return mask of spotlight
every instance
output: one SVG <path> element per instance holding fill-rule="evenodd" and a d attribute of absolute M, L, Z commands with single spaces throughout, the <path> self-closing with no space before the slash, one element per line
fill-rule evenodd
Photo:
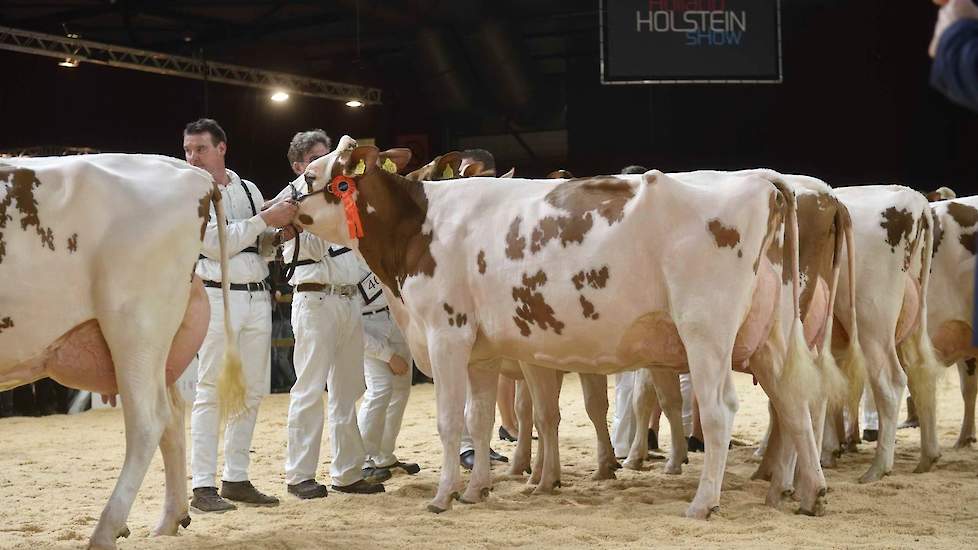
<path fill-rule="evenodd" d="M 346 101 L 345 105 L 352 108 L 358 108 L 363 106 L 362 102 L 356 99 L 352 99 L 354 100 Z"/>
<path fill-rule="evenodd" d="M 64 60 L 58 63 L 59 66 L 67 68 L 74 68 L 78 67 L 79 63 L 77 59 L 69 57 L 65 57 Z"/>
<path fill-rule="evenodd" d="M 270 96 L 270 99 L 275 102 L 280 103 L 285 101 L 289 99 L 289 94 L 285 92 L 280 90 L 281 91 L 277 91 Z"/>

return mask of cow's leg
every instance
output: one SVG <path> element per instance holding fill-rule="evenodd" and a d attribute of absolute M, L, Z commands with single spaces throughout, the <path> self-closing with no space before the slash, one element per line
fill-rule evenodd
<path fill-rule="evenodd" d="M 764 435 L 758 445 L 758 447 L 753 454 L 753 459 L 762 459 L 766 452 L 773 429 L 774 431 L 775 424 L 772 407 L 769 402 L 769 421 Z M 760 479 L 757 477 L 757 471 L 751 479 Z"/>
<path fill-rule="evenodd" d="M 840 418 L 842 415 L 842 408 L 828 411 L 825 418 L 822 443 L 821 448 L 821 463 L 823 468 L 837 468 L 837 460 L 841 453 L 842 443 L 841 438 L 842 434 L 839 430 Z"/>
<path fill-rule="evenodd" d="M 860 483 L 877 481 L 891 472 L 894 460 L 896 428 L 898 421 L 899 407 L 903 397 L 903 389 L 906 384 L 906 376 L 901 365 L 893 341 L 883 345 L 869 341 L 864 347 L 867 359 L 868 377 L 879 417 L 879 426 L 877 446 L 873 462 L 869 469 L 860 479 Z"/>
<path fill-rule="evenodd" d="M 976 396 L 978 396 L 978 373 L 976 373 L 976 360 L 973 358 L 957 363 L 960 380 L 961 391 L 964 402 L 964 413 L 960 435 L 954 447 L 959 448 L 969 447 L 976 442 L 975 417 Z"/>
<path fill-rule="evenodd" d="M 434 375 L 439 434 L 443 447 L 443 462 L 439 486 L 435 496 L 427 506 L 429 512 L 440 513 L 449 510 L 453 499 L 458 497 L 461 488 L 459 454 L 463 424 L 465 420 L 466 384 L 468 376 L 468 364 L 471 346 L 460 338 L 436 335 L 428 338 L 432 373 Z"/>
<path fill-rule="evenodd" d="M 542 459 L 538 457 L 536 470 L 531 477 L 531 482 L 539 472 L 539 480 L 533 493 L 551 493 L 555 487 L 560 486 L 560 469 L 558 439 L 558 429 L 560 417 L 558 404 L 560 373 L 552 369 L 527 365 L 523 371 L 533 396 L 535 424 L 538 430 Z"/>
<path fill-rule="evenodd" d="M 518 422 L 518 433 L 516 447 L 510 461 L 510 475 L 521 475 L 525 473 L 531 473 L 530 465 L 532 444 L 533 404 L 528 386 L 524 380 L 516 380 L 516 388 L 515 409 Z"/>
<path fill-rule="evenodd" d="M 714 340 L 705 338 L 683 337 L 692 376 L 693 391 L 697 398 L 705 445 L 705 459 L 696 495 L 685 513 L 688 518 L 706 519 L 719 508 L 719 499 L 734 416 L 738 407 L 737 398 L 730 368 L 732 347 L 721 348 Z M 694 333 L 711 334 L 715 331 L 695 331 Z M 684 336 L 682 326 L 679 333 Z"/>
<path fill-rule="evenodd" d="M 190 523 L 187 495 L 187 480 L 185 418 L 184 402 L 176 385 L 171 385 L 168 390 L 170 407 L 170 418 L 165 428 L 159 445 L 164 464 L 166 493 L 164 503 L 163 514 L 158 525 L 153 531 L 153 535 L 176 535 L 179 526 L 187 527 Z"/>
<path fill-rule="evenodd" d="M 931 467 L 938 461 L 941 455 L 937 432 L 936 405 L 936 388 L 937 378 L 940 371 L 922 360 L 915 364 L 904 364 L 911 398 L 907 401 L 914 403 L 920 432 L 921 454 L 915 473 L 922 473 L 930 471 Z M 915 336 L 911 336 L 905 345 L 917 345 Z"/>
<path fill-rule="evenodd" d="M 460 500 L 465 503 L 477 503 L 487 497 L 491 488 L 491 479 L 489 449 L 494 422 L 499 373 L 498 369 L 489 369 L 470 366 L 468 374 L 469 383 L 468 404 L 466 412 L 466 419 L 468 430 L 473 442 L 474 462 L 468 485 Z"/>
<path fill-rule="evenodd" d="M 682 413 L 683 402 L 680 385 L 679 376 L 674 372 L 662 370 L 649 370 L 653 380 L 657 399 L 670 425 L 671 439 L 670 455 L 665 468 L 665 474 L 682 474 L 682 464 L 687 463 L 687 440 L 684 435 Z"/>
<path fill-rule="evenodd" d="M 580 376 L 586 411 L 594 427 L 596 436 L 597 464 L 597 469 L 591 477 L 595 480 L 615 479 L 616 462 L 608 428 L 607 417 L 609 407 L 608 396 L 608 381 L 606 375 L 580 373 Z"/>
<path fill-rule="evenodd" d="M 635 431 L 627 458 L 623 463 L 623 467 L 634 470 L 640 470 L 648 453 L 648 442 L 647 431 L 653 407 L 657 401 L 656 390 L 651 371 L 647 369 L 638 369 L 633 373 L 632 410 L 634 417 Z"/>
<path fill-rule="evenodd" d="M 119 392 L 122 398 L 125 423 L 126 447 L 124 463 L 117 483 L 90 539 L 90 548 L 115 548 L 115 538 L 129 536 L 129 531 L 125 524 L 130 510 L 171 414 L 165 384 L 165 363 L 172 336 L 176 331 L 176 322 L 165 339 L 159 336 L 166 333 L 165 326 L 134 316 L 114 322 L 100 322 L 101 328 L 112 354 Z"/>
<path fill-rule="evenodd" d="M 763 480 L 770 481 L 772 478 L 774 465 L 777 464 L 779 459 L 783 440 L 777 414 L 774 408 L 773 402 L 769 399 L 768 407 L 769 417 L 769 421 L 766 434 L 759 449 L 761 461 L 757 468 L 750 478 L 753 480 Z"/>

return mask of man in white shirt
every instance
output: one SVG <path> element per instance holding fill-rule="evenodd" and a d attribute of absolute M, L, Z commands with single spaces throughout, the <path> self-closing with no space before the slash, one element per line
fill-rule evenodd
<path fill-rule="evenodd" d="M 204 233 L 203 250 L 195 272 L 203 280 L 210 304 L 211 316 L 208 331 L 199 351 L 198 381 L 191 419 L 193 508 L 205 512 L 222 512 L 236 509 L 226 499 L 256 505 L 273 506 L 278 504 L 278 499 L 259 492 L 248 479 L 249 453 L 260 401 L 269 390 L 271 315 L 269 295 L 264 283 L 268 273 L 267 260 L 274 252 L 274 242 L 278 237 L 274 229 L 289 225 L 297 210 L 296 205 L 284 202 L 259 214 L 263 199 L 258 188 L 225 167 L 227 137 L 220 125 L 212 119 L 201 119 L 186 125 L 183 142 L 187 163 L 209 171 L 220 189 L 227 219 L 227 248 L 230 257 L 228 275 L 231 288 L 229 305 L 233 334 L 237 335 L 246 389 L 245 410 L 227 420 L 224 451 L 225 461 L 220 496 L 216 486 L 217 453 L 220 419 L 217 382 L 221 370 L 224 342 L 220 257 L 216 220 L 213 209 Z M 291 238 L 291 230 L 283 236 Z"/>
<path fill-rule="evenodd" d="M 357 285 L 361 277 L 360 261 L 351 249 L 334 245 L 307 233 L 301 233 L 298 238 L 286 243 L 282 254 L 286 261 L 292 261 L 296 245 L 300 250 L 291 283 L 294 287 L 292 306 L 292 324 L 295 337 L 294 358 L 296 381 L 291 390 L 288 420 L 288 446 L 285 467 L 288 492 L 302 499 L 327 497 L 327 488 L 315 480 L 324 425 L 323 390 L 328 386 L 329 427 L 332 456 L 330 471 L 333 489 L 341 492 L 365 494 L 384 492 L 383 482 L 391 476 L 388 470 L 363 471 L 366 455 L 356 416 L 356 402 L 365 390 L 364 371 L 363 327 Z M 329 151 L 329 138 L 320 130 L 297 133 L 290 146 L 289 157 L 293 170 L 300 178 L 293 183 L 303 193 L 305 184 L 301 177 L 308 163 Z"/>

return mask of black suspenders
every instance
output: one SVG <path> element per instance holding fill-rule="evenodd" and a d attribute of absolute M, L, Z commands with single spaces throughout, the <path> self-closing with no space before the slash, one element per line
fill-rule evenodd
<path fill-rule="evenodd" d="M 250 209 L 251 209 L 253 216 L 257 216 L 257 211 L 254 205 L 254 202 L 252 194 L 246 182 L 242 178 L 241 183 L 247 196 Z M 240 252 L 248 252 L 255 253 L 260 255 L 260 237 L 256 239 L 255 246 L 251 246 L 244 249 Z M 198 259 L 204 259 L 207 257 L 201 254 Z M 227 218 L 225 223 L 228 223 Z"/>

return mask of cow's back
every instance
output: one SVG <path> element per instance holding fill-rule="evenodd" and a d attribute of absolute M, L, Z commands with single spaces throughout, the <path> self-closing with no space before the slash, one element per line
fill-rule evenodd
<path fill-rule="evenodd" d="M 150 155 L 103 154 L 72 157 L 20 158 L 0 160 L 0 203 L 5 207 L 6 223 L 0 223 L 0 281 L 0 369 L 29 360 L 70 329 L 86 321 L 107 314 L 123 315 L 132 300 L 158 300 L 163 308 L 167 297 L 155 296 L 147 285 L 165 267 L 185 264 L 188 281 L 199 249 L 203 226 L 207 218 L 212 181 L 206 173 L 174 158 Z"/>

